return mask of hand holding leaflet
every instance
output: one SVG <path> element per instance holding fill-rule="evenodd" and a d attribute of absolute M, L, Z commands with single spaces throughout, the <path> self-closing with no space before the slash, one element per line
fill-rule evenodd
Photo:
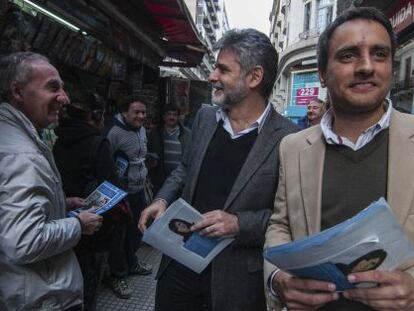
<path fill-rule="evenodd" d="M 376 269 L 384 271 L 393 271 L 399 266 L 414 258 L 414 248 L 395 219 L 390 208 L 384 199 L 380 199 L 350 219 L 324 231 L 306 238 L 282 245 L 268 248 L 264 252 L 264 258 L 279 268 L 301 278 L 335 282 L 337 291 L 343 291 L 350 288 L 376 286 L 372 282 L 350 283 L 347 278 L 348 274 Z"/>
<path fill-rule="evenodd" d="M 94 190 L 85 200 L 84 206 L 80 208 L 68 212 L 68 216 L 75 216 L 81 211 L 87 210 L 99 215 L 111 209 L 125 197 L 127 193 L 107 181 L 105 181 Z"/>
<path fill-rule="evenodd" d="M 149 244 L 196 272 L 201 273 L 214 257 L 219 253 L 235 239 L 227 238 L 218 238 L 203 236 L 198 233 L 191 230 L 191 227 L 198 221 L 204 218 L 202 215 L 182 199 L 178 199 L 170 205 L 164 214 L 156 220 L 148 229 L 144 231 L 143 241 Z"/>

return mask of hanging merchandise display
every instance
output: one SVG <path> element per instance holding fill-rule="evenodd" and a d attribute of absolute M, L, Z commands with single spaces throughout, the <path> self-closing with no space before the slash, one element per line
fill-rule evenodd
<path fill-rule="evenodd" d="M 18 51 L 33 51 L 47 56 L 59 71 L 69 94 L 79 88 L 86 88 L 98 92 L 108 103 L 107 112 L 114 115 L 118 110 L 118 103 L 127 95 L 141 95 L 147 103 L 147 119 L 159 118 L 160 107 L 167 98 L 165 87 L 160 86 L 159 66 L 168 55 L 178 53 L 182 64 L 192 66 L 200 61 L 204 52 L 203 42 L 199 41 L 190 16 L 180 0 L 180 4 L 168 0 L 133 2 L 135 1 L 71 0 L 10 0 L 6 1 L 0 0 L 0 34 L 0 54 L 6 54 Z M 164 10 L 171 10 L 171 18 L 166 21 L 165 16 L 151 10 L 161 5 Z M 187 98 L 180 106 L 188 111 L 188 93 Z M 184 34 L 183 36 L 175 36 L 173 29 Z"/>

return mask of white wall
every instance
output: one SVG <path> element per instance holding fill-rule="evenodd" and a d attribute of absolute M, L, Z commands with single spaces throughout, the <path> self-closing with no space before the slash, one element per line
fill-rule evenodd
<path fill-rule="evenodd" d="M 187 7 L 191 14 L 193 20 L 195 23 L 196 17 L 196 12 L 197 0 L 184 0 Z"/>

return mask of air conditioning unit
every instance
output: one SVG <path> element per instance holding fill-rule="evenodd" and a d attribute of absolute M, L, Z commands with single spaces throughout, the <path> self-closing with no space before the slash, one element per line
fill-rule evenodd
<path fill-rule="evenodd" d="M 304 31 L 306 32 L 303 32 L 299 34 L 299 38 L 304 40 L 307 39 L 309 34 L 308 31 Z"/>

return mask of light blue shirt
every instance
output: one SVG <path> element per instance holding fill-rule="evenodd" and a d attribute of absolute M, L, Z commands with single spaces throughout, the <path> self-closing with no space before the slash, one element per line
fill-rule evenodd
<path fill-rule="evenodd" d="M 322 118 L 320 123 L 322 132 L 327 144 L 335 145 L 343 145 L 349 147 L 355 151 L 360 149 L 367 144 L 373 140 L 375 136 L 385 129 L 389 128 L 391 116 L 392 106 L 391 100 L 387 99 L 386 100 L 388 106 L 386 111 L 379 121 L 367 129 L 360 135 L 355 143 L 354 143 L 346 137 L 340 136 L 333 132 L 333 124 L 334 118 L 332 108 L 327 111 Z"/>

